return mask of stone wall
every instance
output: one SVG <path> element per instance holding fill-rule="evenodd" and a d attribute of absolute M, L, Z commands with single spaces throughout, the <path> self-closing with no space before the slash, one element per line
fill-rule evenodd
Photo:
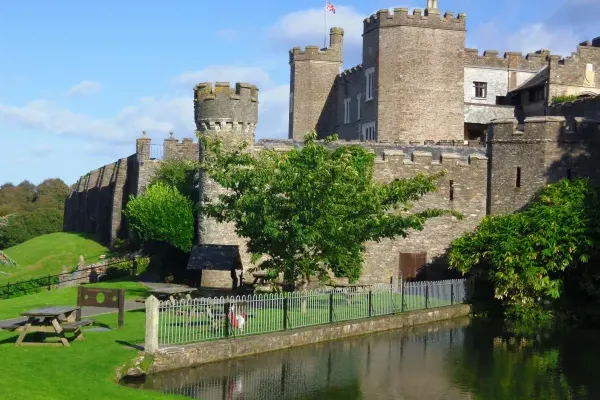
<path fill-rule="evenodd" d="M 404 9 L 397 9 L 392 16 L 387 10 L 380 10 L 377 14 L 366 19 L 364 29 L 365 33 L 377 28 L 379 36 L 379 59 L 376 67 L 378 107 L 377 140 L 393 142 L 397 140 L 464 140 L 464 120 L 463 99 L 465 27 L 466 18 L 462 15 L 455 19 L 450 12 L 443 17 L 438 14 L 421 15 L 421 10 L 415 10 L 410 17 Z"/>
<path fill-rule="evenodd" d="M 335 103 L 332 98 L 332 88 L 336 77 L 340 72 L 342 64 L 343 42 L 343 30 L 339 28 L 330 28 L 330 48 L 320 49 L 316 46 L 308 46 L 303 50 L 297 47 L 290 50 L 289 58 L 290 66 L 290 93 L 289 138 L 302 140 L 305 134 L 321 125 L 317 130 L 327 130 L 331 128 L 330 121 L 323 119 L 322 114 L 326 114 L 328 119 L 330 113 L 336 114 L 332 108 Z M 329 113 L 324 111 L 329 109 Z"/>
<path fill-rule="evenodd" d="M 515 119 L 494 121 L 490 126 L 490 133 L 487 147 L 490 166 L 488 201 L 488 213 L 493 214 L 509 213 L 520 209 L 528 204 L 537 192 L 548 184 L 569 177 L 588 177 L 596 182 L 600 176 L 600 168 L 597 162 L 600 149 L 598 138 L 600 132 L 598 121 L 589 121 L 581 119 L 574 125 L 568 125 L 565 117 L 531 117 L 526 119 L 522 130 L 520 130 Z"/>
<path fill-rule="evenodd" d="M 556 116 L 564 116 L 568 122 L 572 122 L 575 118 L 580 117 L 592 120 L 600 120 L 600 95 L 590 98 L 576 100 L 576 101 L 562 103 L 550 106 L 548 110 L 549 115 Z"/>
<path fill-rule="evenodd" d="M 410 312 L 389 316 L 358 320 L 287 331 L 276 333 L 197 343 L 192 345 L 172 346 L 160 348 L 153 355 L 153 362 L 149 370 L 150 375 L 163 372 L 192 367 L 198 365 L 277 350 L 367 334 L 392 330 L 467 316 L 471 313 L 470 305 L 457 305 L 427 310 Z"/>
<path fill-rule="evenodd" d="M 549 66 L 549 100 L 556 96 L 577 94 L 585 92 L 594 93 L 600 93 L 600 36 L 592 41 L 581 43 L 573 55 L 564 59 L 558 56 L 551 56 Z"/>

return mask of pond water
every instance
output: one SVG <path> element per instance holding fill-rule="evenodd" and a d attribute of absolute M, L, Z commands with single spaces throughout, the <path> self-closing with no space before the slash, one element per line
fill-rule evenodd
<path fill-rule="evenodd" d="M 511 400 L 600 399 L 600 332 L 577 330 L 535 330 L 530 333 L 516 333 L 497 322 L 462 319 L 433 325 L 280 351 L 153 376 L 143 383 L 131 384 L 136 387 L 207 400 L 317 400 L 397 399 L 402 400 L 457 400 L 470 399 L 493 400 Z"/>

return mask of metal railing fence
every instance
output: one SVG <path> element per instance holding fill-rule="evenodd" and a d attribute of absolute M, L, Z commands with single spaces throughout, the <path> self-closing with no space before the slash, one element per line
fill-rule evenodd
<path fill-rule="evenodd" d="M 466 302 L 466 279 L 456 280 L 417 282 L 403 282 L 399 285 L 382 284 L 361 288 L 353 288 L 227 297 L 184 299 L 173 302 L 169 300 L 158 302 L 158 345 L 173 345 L 260 334 L 338 322 L 458 304 Z"/>

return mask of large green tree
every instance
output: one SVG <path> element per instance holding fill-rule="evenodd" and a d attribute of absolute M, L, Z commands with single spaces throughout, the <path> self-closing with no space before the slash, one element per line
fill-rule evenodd
<path fill-rule="evenodd" d="M 259 267 L 268 271 L 268 275 L 273 278 L 282 273 L 287 284 L 298 282 L 304 284 L 314 277 L 327 280 L 331 271 L 336 277 L 347 277 L 352 282 L 359 278 L 364 257 L 366 242 L 387 238 L 406 237 L 411 229 L 421 230 L 426 220 L 444 214 L 443 210 L 429 209 L 418 212 L 409 212 L 413 203 L 429 192 L 436 190 L 437 175 L 429 176 L 421 174 L 409 179 L 399 179 L 387 184 L 374 179 L 374 154 L 361 146 L 332 146 L 328 143 L 336 140 L 331 136 L 324 145 L 317 142 L 315 132 L 306 135 L 304 146 L 285 152 L 266 150 L 254 155 L 242 146 L 234 151 L 224 149 L 220 141 L 200 137 L 205 156 L 203 167 L 207 175 L 227 190 L 216 198 L 203 199 L 200 208 L 203 214 L 223 222 L 233 222 L 238 235 L 248 239 L 248 249 L 255 263 L 260 261 Z"/>
<path fill-rule="evenodd" d="M 511 316 L 518 318 L 536 318 L 562 295 L 564 281 L 569 271 L 588 270 L 587 261 L 598 255 L 600 243 L 600 202 L 597 189 L 586 180 L 573 180 L 562 180 L 543 189 L 526 209 L 509 215 L 487 217 L 474 232 L 467 233 L 453 242 L 449 256 L 451 266 L 465 273 L 475 270 L 481 270 L 493 285 L 495 298 L 502 302 Z"/>
<path fill-rule="evenodd" d="M 146 193 L 136 197 L 131 197 L 124 212 L 132 229 L 143 242 L 157 241 L 167 243 L 180 250 L 187 252 L 191 250 L 194 234 L 194 225 L 193 206 L 192 202 L 175 188 L 160 181 L 148 187 Z"/>

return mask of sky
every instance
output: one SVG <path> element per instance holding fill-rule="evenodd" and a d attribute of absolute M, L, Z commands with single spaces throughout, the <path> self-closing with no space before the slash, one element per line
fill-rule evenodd
<path fill-rule="evenodd" d="M 118 0 L 89 1 L 63 0 L 52 2 L 35 0 L 0 0 L 0 172 L 0 184 L 7 182 L 18 183 L 26 179 L 36 184 L 47 178 L 61 178 L 69 185 L 88 172 L 135 152 L 135 140 L 144 129 L 156 144 L 161 144 L 171 130 L 178 139 L 194 136 L 193 105 L 193 86 L 199 82 L 212 81 L 249 82 L 260 87 L 257 138 L 287 138 L 289 78 L 288 51 L 293 46 L 323 45 L 325 26 L 325 2 L 318 0 L 285 1 L 263 0 L 196 1 Z M 576 50 L 577 43 L 600 36 L 600 0 L 438 0 L 440 11 L 464 12 L 467 16 L 467 47 L 505 51 L 531 52 L 543 48 L 565 56 Z M 327 15 L 327 27 L 340 26 L 345 29 L 344 69 L 360 63 L 362 20 L 379 9 L 399 7 L 425 8 L 427 0 L 400 0 L 399 4 L 391 0 L 332 0 L 337 13 Z"/>

